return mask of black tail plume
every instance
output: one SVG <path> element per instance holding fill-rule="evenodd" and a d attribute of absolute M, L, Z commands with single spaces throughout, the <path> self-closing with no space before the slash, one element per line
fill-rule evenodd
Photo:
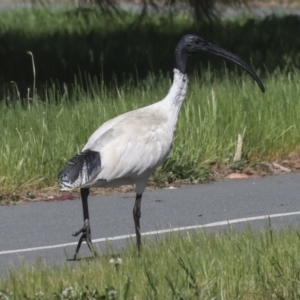
<path fill-rule="evenodd" d="M 78 187 L 82 186 L 92 179 L 97 175 L 100 170 L 101 166 L 101 158 L 99 152 L 88 149 L 73 157 L 67 164 L 65 168 L 60 172 L 58 176 L 60 181 L 61 190 L 69 190 Z"/>

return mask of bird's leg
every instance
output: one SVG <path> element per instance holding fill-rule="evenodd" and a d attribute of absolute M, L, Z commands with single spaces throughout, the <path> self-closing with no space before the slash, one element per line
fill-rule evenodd
<path fill-rule="evenodd" d="M 80 190 L 83 210 L 83 215 L 84 223 L 83 227 L 80 230 L 73 234 L 73 236 L 76 236 L 82 233 L 77 245 L 74 256 L 74 260 L 76 260 L 79 250 L 83 241 L 87 241 L 86 242 L 90 250 L 93 254 L 94 255 L 96 255 L 92 244 L 91 237 L 91 232 L 89 219 L 88 200 L 89 190 L 88 188 L 84 188 Z"/>
<path fill-rule="evenodd" d="M 133 210 L 133 216 L 135 224 L 136 237 L 137 245 L 139 253 L 140 255 L 141 247 L 141 237 L 140 226 L 141 208 L 141 204 L 142 194 L 136 194 L 136 198 L 135 203 Z"/>

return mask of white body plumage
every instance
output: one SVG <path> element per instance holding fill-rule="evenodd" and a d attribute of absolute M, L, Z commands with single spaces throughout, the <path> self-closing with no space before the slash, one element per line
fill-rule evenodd
<path fill-rule="evenodd" d="M 118 116 L 106 122 L 93 133 L 84 147 L 82 151 L 91 150 L 100 154 L 101 160 L 101 165 L 97 171 L 89 174 L 89 170 L 85 166 L 76 181 L 65 183 L 61 180 L 61 190 L 69 190 L 74 188 L 107 187 L 113 187 L 130 184 L 136 184 L 136 190 L 137 194 L 142 194 L 149 178 L 156 168 L 164 162 L 171 151 L 179 113 L 186 95 L 188 81 L 186 74 L 182 74 L 179 70 L 174 69 L 174 76 L 173 83 L 166 97 L 162 100 L 153 104 Z"/>

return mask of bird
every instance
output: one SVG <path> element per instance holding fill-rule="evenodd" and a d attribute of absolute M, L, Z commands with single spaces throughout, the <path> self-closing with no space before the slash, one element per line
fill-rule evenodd
<path fill-rule="evenodd" d="M 173 71 L 173 82 L 165 98 L 153 104 L 127 112 L 105 122 L 91 135 L 81 152 L 70 159 L 59 174 L 60 191 L 68 191 L 79 188 L 80 192 L 83 210 L 83 227 L 72 236 L 82 234 L 78 242 L 73 259 L 76 260 L 81 245 L 84 240 L 95 257 L 96 255 L 92 242 L 88 203 L 90 188 L 104 188 L 135 184 L 135 201 L 133 209 L 133 215 L 138 253 L 140 253 L 142 245 L 141 240 L 140 220 L 141 216 L 141 202 L 148 180 L 157 168 L 166 160 L 172 149 L 175 132 L 179 114 L 187 93 L 188 79 L 186 72 L 188 57 L 194 54 L 200 53 L 211 54 L 233 62 L 251 75 L 260 87 L 261 91 L 265 92 L 264 85 L 252 68 L 236 55 L 207 41 L 198 35 L 192 34 L 186 34 L 180 40 L 175 49 L 175 63 Z"/>

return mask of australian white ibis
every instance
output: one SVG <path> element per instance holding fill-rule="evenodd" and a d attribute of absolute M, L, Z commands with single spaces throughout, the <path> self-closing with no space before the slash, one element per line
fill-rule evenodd
<path fill-rule="evenodd" d="M 91 136 L 81 152 L 73 157 L 59 174 L 61 190 L 71 190 L 80 187 L 83 210 L 84 227 L 73 235 L 82 234 L 75 251 L 74 260 L 77 256 L 82 241 L 86 241 L 90 249 L 94 253 L 91 237 L 88 206 L 89 188 L 106 187 L 114 187 L 131 184 L 136 184 L 136 198 L 133 211 L 137 244 L 139 251 L 141 247 L 140 221 L 141 213 L 141 201 L 148 179 L 158 166 L 164 162 L 171 151 L 179 113 L 186 95 L 188 82 L 186 71 L 187 60 L 190 55 L 201 52 L 216 55 L 233 62 L 248 72 L 257 82 L 262 92 L 264 92 L 264 87 L 261 81 L 252 68 L 235 55 L 206 41 L 197 35 L 188 34 L 182 37 L 175 49 L 175 63 L 173 83 L 168 93 L 164 99 L 151 105 L 122 114 L 102 124 Z"/>

